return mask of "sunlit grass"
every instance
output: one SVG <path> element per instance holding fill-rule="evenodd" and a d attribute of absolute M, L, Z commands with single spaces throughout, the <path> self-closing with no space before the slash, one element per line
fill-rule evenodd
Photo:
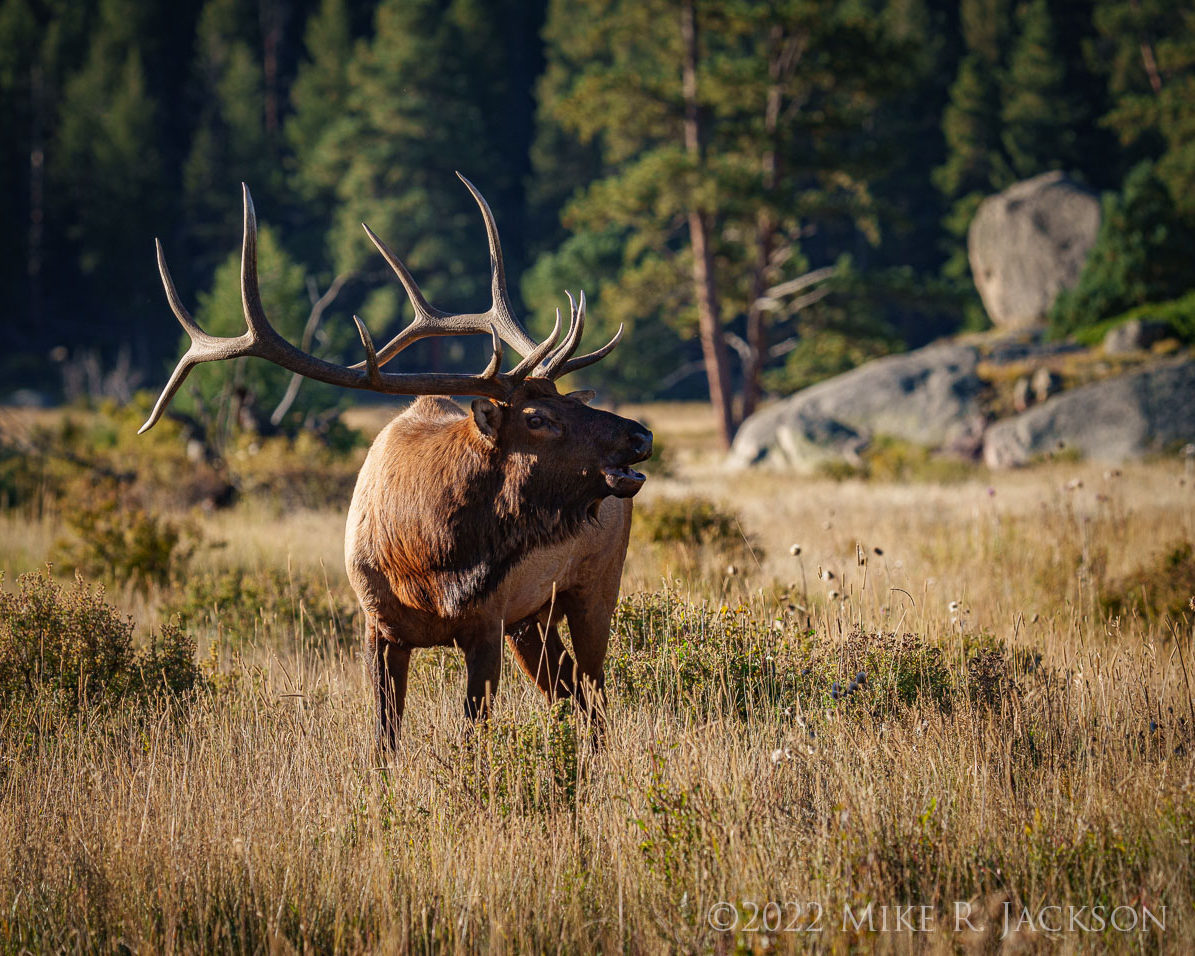
<path fill-rule="evenodd" d="M 715 902 L 732 901 L 744 926 L 753 902 L 814 901 L 825 907 L 817 948 L 998 946 L 1003 904 L 1166 908 L 1165 933 L 1047 933 L 1022 927 L 1005 945 L 1181 952 L 1195 946 L 1195 719 L 1192 615 L 1106 614 L 1100 598 L 1129 578 L 1148 591 L 1169 543 L 1195 540 L 1195 493 L 1178 466 L 1163 462 L 1106 473 L 1102 466 L 1056 465 L 940 486 L 797 480 L 766 474 L 728 476 L 683 462 L 672 479 L 649 482 L 643 501 L 700 496 L 734 519 L 693 554 L 680 542 L 634 538 L 610 650 L 608 732 L 600 749 L 567 709 L 552 712 L 508 660 L 492 725 L 469 733 L 462 716 L 463 664 L 453 649 L 416 653 L 400 751 L 387 760 L 373 748 L 370 708 L 340 561 L 343 510 L 278 513 L 255 501 L 201 518 L 207 546 L 196 553 L 190 578 L 247 575 L 235 606 L 220 603 L 230 586 L 186 581 L 143 595 L 116 587 L 108 594 L 146 630 L 185 606 L 207 678 L 193 694 L 66 715 L 35 688 L 0 707 L 0 949 L 111 951 L 717 951 L 810 948 L 807 933 L 719 933 L 706 918 Z M 843 905 L 929 905 L 939 917 L 929 934 L 877 934 L 843 926 Z M 5 565 L 14 572 L 39 566 L 58 530 L 53 517 L 29 520 L 3 515 Z M 953 901 L 971 901 L 989 937 L 953 932 Z"/>

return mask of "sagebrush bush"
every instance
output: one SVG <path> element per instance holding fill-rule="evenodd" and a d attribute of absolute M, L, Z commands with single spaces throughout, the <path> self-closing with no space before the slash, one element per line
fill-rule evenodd
<path fill-rule="evenodd" d="M 455 762 L 472 767 L 476 785 L 471 797 L 479 804 L 503 815 L 542 813 L 572 809 L 575 804 L 580 771 L 580 756 L 584 738 L 583 719 L 571 701 L 559 701 L 550 708 L 521 718 L 508 711 L 501 711 L 460 742 L 454 753 Z"/>
<path fill-rule="evenodd" d="M 707 499 L 695 496 L 659 499 L 636 507 L 632 533 L 632 547 L 650 547 L 664 563 L 672 565 L 672 570 L 682 576 L 719 577 L 729 564 L 762 560 L 763 553 L 754 538 L 745 534 L 738 516 Z"/>
<path fill-rule="evenodd" d="M 300 631 L 322 642 L 351 641 L 355 634 L 353 623 L 358 606 L 354 597 L 344 588 L 336 592 L 314 576 L 278 568 L 249 572 L 231 569 L 192 576 L 167 596 L 163 610 L 166 615 L 178 618 L 183 627 L 211 629 L 222 641 L 234 644 L 250 641 L 256 636 Z"/>
<path fill-rule="evenodd" d="M 161 692 L 178 693 L 191 690 L 200 679 L 193 640 L 177 626 L 164 626 L 142 650 L 133 645 L 133 623 L 105 601 L 103 588 L 89 586 L 79 577 L 65 590 L 45 572 L 20 575 L 15 593 L 0 588 L 0 707 L 47 696 L 71 710 L 118 700 L 147 699 Z"/>
<path fill-rule="evenodd" d="M 1179 541 L 1168 546 L 1150 562 L 1139 567 L 1130 574 L 1107 585 L 1101 596 L 1101 605 L 1108 614 L 1117 616 L 1136 614 L 1147 620 L 1166 618 L 1176 621 L 1195 618 L 1195 548 L 1190 541 Z"/>
<path fill-rule="evenodd" d="M 962 652 L 955 667 L 941 647 L 921 636 L 854 629 L 837 639 L 802 625 L 788 612 L 777 618 L 762 617 L 755 608 L 697 605 L 666 590 L 629 597 L 619 603 L 613 627 L 616 639 L 608 665 L 610 687 L 634 704 L 651 703 L 681 713 L 733 713 L 746 720 L 832 706 L 862 706 L 875 716 L 891 716 L 914 704 L 948 710 L 954 695 L 974 685 L 972 697 L 996 704 L 997 690 L 1012 690 L 1014 671 L 1002 648 L 983 636 L 959 635 Z M 980 665 L 967 661 L 982 657 Z"/>
<path fill-rule="evenodd" d="M 201 540 L 201 533 L 193 522 L 176 520 L 150 511 L 130 499 L 130 495 L 113 482 L 97 484 L 78 483 L 74 495 L 63 504 L 62 517 L 71 534 L 57 543 L 51 559 L 64 570 L 146 591 L 153 587 L 164 587 L 183 577 Z"/>

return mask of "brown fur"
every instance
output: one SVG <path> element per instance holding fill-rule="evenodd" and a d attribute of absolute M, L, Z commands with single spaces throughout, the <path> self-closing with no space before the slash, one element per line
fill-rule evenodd
<path fill-rule="evenodd" d="M 641 459 L 650 448 L 650 433 L 637 424 L 558 393 L 550 382 L 531 378 L 504 404 L 478 399 L 471 414 L 445 398 L 420 398 L 378 435 L 359 476 L 345 534 L 348 574 L 365 611 L 379 705 L 379 734 L 393 744 L 402 708 L 407 662 L 411 648 L 456 644 L 465 652 L 469 676 L 467 711 L 477 714 L 496 685 L 504 635 L 521 666 L 551 699 L 579 692 L 578 679 L 585 678 L 600 694 L 605 648 L 629 531 L 633 487 L 613 489 L 605 472 Z M 569 659 L 554 626 L 562 613 L 568 618 L 577 662 Z"/>

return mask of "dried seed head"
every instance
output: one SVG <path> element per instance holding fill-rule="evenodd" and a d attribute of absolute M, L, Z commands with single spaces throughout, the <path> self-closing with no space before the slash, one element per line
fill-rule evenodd
<path fill-rule="evenodd" d="M 882 556 L 884 552 L 880 547 L 874 547 L 873 550 L 874 554 L 878 556 Z"/>
<path fill-rule="evenodd" d="M 860 543 L 856 543 L 856 555 L 857 565 L 862 566 L 866 564 L 866 555 Z"/>
<path fill-rule="evenodd" d="M 835 573 L 827 569 L 824 570 L 819 567 L 819 577 L 824 581 L 830 581 L 835 579 Z"/>
<path fill-rule="evenodd" d="M 732 577 L 738 575 L 738 567 L 734 564 L 729 564 L 726 569 L 726 574 Z"/>
<path fill-rule="evenodd" d="M 794 556 L 799 556 L 802 552 L 802 548 L 800 544 L 795 543 L 790 546 L 789 551 L 790 555 Z"/>
<path fill-rule="evenodd" d="M 830 589 L 827 594 L 828 598 L 833 601 L 834 600 L 838 600 L 840 596 L 840 592 L 836 589 Z"/>

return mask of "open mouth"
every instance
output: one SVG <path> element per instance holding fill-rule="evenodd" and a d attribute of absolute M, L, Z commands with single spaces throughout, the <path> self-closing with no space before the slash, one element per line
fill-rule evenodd
<path fill-rule="evenodd" d="M 617 497 L 631 497 L 640 489 L 646 480 L 646 476 L 626 465 L 608 466 L 602 469 L 603 476 L 607 485 Z"/>

